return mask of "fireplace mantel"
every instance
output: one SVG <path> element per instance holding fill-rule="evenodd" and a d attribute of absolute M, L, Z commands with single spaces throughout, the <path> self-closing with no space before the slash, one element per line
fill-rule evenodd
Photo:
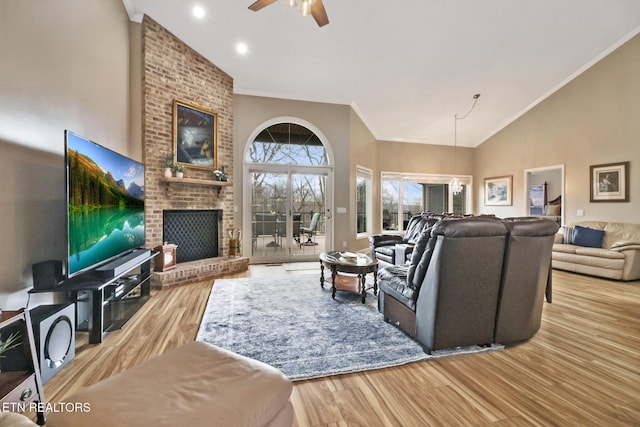
<path fill-rule="evenodd" d="M 225 187 L 234 185 L 230 182 L 226 181 L 204 180 L 206 179 L 187 178 L 167 177 L 162 177 L 159 181 L 169 184 L 175 184 L 173 183 L 182 184 L 193 184 L 206 186 L 219 187 Z"/>
<path fill-rule="evenodd" d="M 174 185 L 194 184 L 192 185 L 206 186 L 216 188 L 219 194 L 221 189 L 225 187 L 229 187 L 233 185 L 231 182 L 225 181 L 220 181 L 201 179 L 193 178 L 161 177 L 160 182 L 167 184 L 168 188 L 167 187 L 168 192 L 170 187 Z"/>

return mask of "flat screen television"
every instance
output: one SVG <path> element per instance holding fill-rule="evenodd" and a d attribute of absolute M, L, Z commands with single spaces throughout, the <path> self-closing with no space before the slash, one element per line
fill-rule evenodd
<path fill-rule="evenodd" d="M 65 133 L 66 190 L 68 213 L 67 229 L 68 233 L 68 256 L 66 270 L 67 279 L 75 276 L 143 246 L 145 241 L 144 200 L 144 168 L 143 164 L 66 130 Z"/>

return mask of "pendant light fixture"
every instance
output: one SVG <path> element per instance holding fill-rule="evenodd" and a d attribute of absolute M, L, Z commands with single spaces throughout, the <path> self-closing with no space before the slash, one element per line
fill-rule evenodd
<path fill-rule="evenodd" d="M 454 118 L 454 172 L 456 168 L 457 140 L 457 124 L 458 120 L 464 119 L 472 112 L 476 105 L 480 94 L 475 94 L 473 97 L 473 103 L 471 107 L 467 113 L 462 116 L 455 115 Z M 449 185 L 454 195 L 457 195 L 463 191 L 463 186 L 459 178 L 455 177 L 451 180 Z"/>

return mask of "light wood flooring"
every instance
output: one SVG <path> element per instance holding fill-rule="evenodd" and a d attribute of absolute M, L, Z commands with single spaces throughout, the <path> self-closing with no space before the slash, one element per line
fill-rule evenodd
<path fill-rule="evenodd" d="M 294 383 L 292 398 L 296 426 L 488 426 L 579 426 L 640 426 L 640 282 L 622 283 L 555 271 L 553 304 L 545 304 L 541 330 L 529 341 L 502 351 L 409 364 L 404 366 L 298 382 Z M 211 287 L 211 283 L 197 283 L 154 292 L 151 299 L 122 330 L 109 334 L 102 345 L 88 345 L 86 334 L 78 333 L 76 357 L 45 385 L 45 396 L 49 402 L 60 402 L 72 392 L 194 339 Z M 249 271 L 232 277 L 252 277 L 297 274 L 280 266 L 251 266 Z"/>

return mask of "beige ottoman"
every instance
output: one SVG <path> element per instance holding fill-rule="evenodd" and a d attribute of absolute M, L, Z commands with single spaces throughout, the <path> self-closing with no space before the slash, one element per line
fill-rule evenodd
<path fill-rule="evenodd" d="M 222 426 L 245 427 L 254 426 L 291 426 L 293 422 L 293 410 L 289 399 L 293 384 L 278 370 L 264 363 L 200 342 L 191 342 L 125 371 L 87 387 L 64 399 L 64 403 L 76 403 L 87 411 L 49 413 L 46 422 L 47 427 L 100 426 L 168 426 Z"/>

